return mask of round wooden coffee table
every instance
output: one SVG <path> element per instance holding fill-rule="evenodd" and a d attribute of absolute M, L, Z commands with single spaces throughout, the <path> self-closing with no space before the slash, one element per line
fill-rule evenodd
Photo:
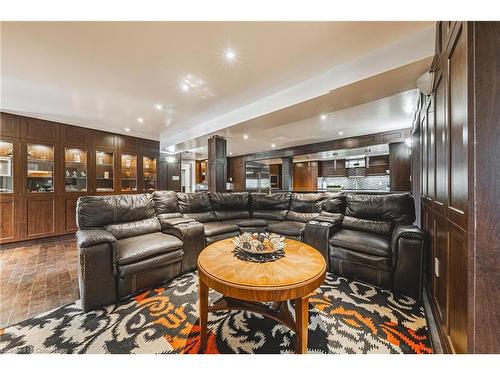
<path fill-rule="evenodd" d="M 275 261 L 264 263 L 257 263 L 241 260 L 235 257 L 232 252 L 234 245 L 231 239 L 225 239 L 207 246 L 200 254 L 198 258 L 199 288 L 199 320 L 201 331 L 201 346 L 205 347 L 207 340 L 207 327 L 208 313 L 223 310 L 245 310 L 255 312 L 274 319 L 283 324 L 295 332 L 297 337 L 297 353 L 307 353 L 308 319 L 308 296 L 324 282 L 326 271 L 326 263 L 322 255 L 316 250 L 307 244 L 286 238 L 285 256 Z M 222 298 L 209 307 L 208 300 L 209 287 L 223 294 Z M 293 300 L 295 305 L 295 322 L 287 306 L 287 300 Z M 270 306 L 261 302 L 273 302 Z"/>

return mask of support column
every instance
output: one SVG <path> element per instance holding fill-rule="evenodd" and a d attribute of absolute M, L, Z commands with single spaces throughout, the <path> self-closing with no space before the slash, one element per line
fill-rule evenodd
<path fill-rule="evenodd" d="M 208 190 L 211 192 L 226 192 L 227 172 L 226 140 L 223 138 L 218 136 L 214 136 L 208 140 L 208 166 L 207 164 Z"/>
<path fill-rule="evenodd" d="M 289 190 L 289 191 L 293 190 L 293 158 L 291 157 L 283 157 L 282 160 L 282 190 Z"/>

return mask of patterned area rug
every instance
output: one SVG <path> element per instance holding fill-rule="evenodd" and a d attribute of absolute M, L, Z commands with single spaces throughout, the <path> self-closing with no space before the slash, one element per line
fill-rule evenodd
<path fill-rule="evenodd" d="M 199 327 L 197 323 L 197 274 L 190 273 L 176 279 L 164 286 L 139 295 L 124 302 L 84 314 L 76 302 L 24 321 L 0 331 L 0 353 L 199 353 Z M 328 274 L 325 283 L 310 299 L 309 343 L 308 348 L 310 353 L 432 353 L 429 333 L 423 307 L 410 298 L 403 296 L 362 283 Z M 273 320 L 254 313 L 240 311 L 209 313 L 209 337 L 206 353 L 294 353 L 295 333 Z M 212 303 L 221 295 L 211 290 L 209 298 Z"/>

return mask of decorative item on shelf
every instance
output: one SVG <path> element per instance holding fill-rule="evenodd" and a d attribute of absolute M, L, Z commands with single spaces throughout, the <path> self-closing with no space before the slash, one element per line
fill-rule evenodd
<path fill-rule="evenodd" d="M 106 171 L 104 173 L 104 178 L 107 179 L 109 178 L 109 173 L 110 172 Z"/>
<path fill-rule="evenodd" d="M 73 161 L 76 163 L 80 163 L 81 161 L 80 153 L 76 152 L 73 155 Z"/>
<path fill-rule="evenodd" d="M 65 173 L 66 177 L 70 178 L 68 177 L 70 177 L 70 173 L 67 169 Z"/>
<path fill-rule="evenodd" d="M 131 166 L 131 161 L 130 159 L 126 159 L 125 162 L 125 166 L 128 168 L 132 167 Z"/>
<path fill-rule="evenodd" d="M 73 171 L 72 176 L 72 177 L 76 178 L 78 176 L 76 171 Z"/>
<path fill-rule="evenodd" d="M 241 260 L 260 263 L 263 263 L 277 260 L 285 256 L 284 248 L 286 244 L 284 237 L 273 233 L 244 233 L 241 235 L 233 238 L 233 242 L 235 246 L 233 251 L 234 256 Z"/>
<path fill-rule="evenodd" d="M 145 169 L 149 169 L 149 162 L 147 161 L 144 162 L 144 167 Z"/>
<path fill-rule="evenodd" d="M 86 175 L 84 171 L 81 171 L 80 174 L 81 177 L 86 177 Z"/>
<path fill-rule="evenodd" d="M 98 160 L 98 164 L 101 165 L 103 164 L 103 157 L 99 157 Z"/>

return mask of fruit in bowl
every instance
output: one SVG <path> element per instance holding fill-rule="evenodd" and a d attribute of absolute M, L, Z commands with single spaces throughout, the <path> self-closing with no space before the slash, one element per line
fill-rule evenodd
<path fill-rule="evenodd" d="M 248 232 L 233 238 L 233 242 L 236 248 L 240 249 L 247 252 L 254 253 L 262 254 L 267 253 L 272 253 L 276 251 L 281 250 L 285 247 L 285 237 L 279 235 L 274 233 L 250 233 Z"/>

